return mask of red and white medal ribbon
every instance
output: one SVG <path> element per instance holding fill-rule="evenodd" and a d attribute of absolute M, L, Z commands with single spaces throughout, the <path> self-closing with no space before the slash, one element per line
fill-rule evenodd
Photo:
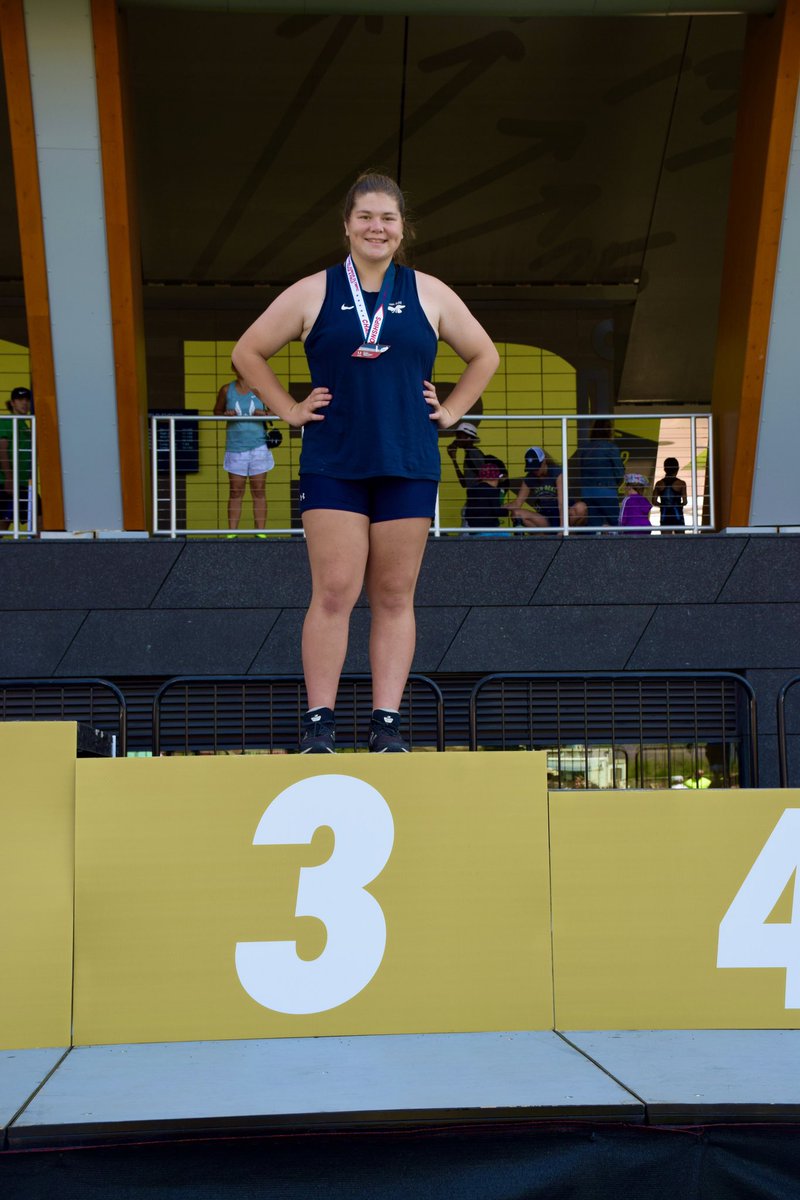
<path fill-rule="evenodd" d="M 378 341 L 385 314 L 385 307 L 394 285 L 395 271 L 394 263 L 390 263 L 385 275 L 378 297 L 373 317 L 371 321 L 366 307 L 356 269 L 350 254 L 344 265 L 358 320 L 364 336 L 364 343 L 354 352 L 353 357 L 366 358 L 376 358 L 390 349 L 388 345 L 381 345 Z"/>

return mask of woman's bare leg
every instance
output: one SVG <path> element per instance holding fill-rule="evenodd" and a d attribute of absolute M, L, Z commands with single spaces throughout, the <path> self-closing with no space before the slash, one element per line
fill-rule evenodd
<path fill-rule="evenodd" d="M 549 528 L 549 522 L 546 517 L 537 511 L 529 508 L 523 508 L 513 514 L 520 519 L 524 527 Z"/>
<path fill-rule="evenodd" d="M 315 509 L 304 513 L 303 520 L 312 578 L 312 598 L 303 626 L 302 657 L 309 707 L 334 707 L 341 672 L 347 650 L 350 614 L 361 590 L 370 547 L 369 520 L 365 515 L 335 510 Z"/>
<path fill-rule="evenodd" d="M 231 530 L 238 529 L 241 516 L 242 503 L 245 491 L 246 477 L 229 473 L 229 484 L 230 488 L 228 504 L 228 525 Z"/>
<path fill-rule="evenodd" d="M 414 607 L 414 593 L 431 522 L 426 518 L 407 518 L 376 523 L 369 526 L 369 555 L 366 571 L 366 584 L 371 612 L 370 661 L 372 670 L 373 708 L 398 710 L 413 658 L 416 638 Z"/>
<path fill-rule="evenodd" d="M 249 478 L 255 528 L 261 530 L 265 529 L 267 512 L 267 506 L 265 490 L 266 472 Z"/>

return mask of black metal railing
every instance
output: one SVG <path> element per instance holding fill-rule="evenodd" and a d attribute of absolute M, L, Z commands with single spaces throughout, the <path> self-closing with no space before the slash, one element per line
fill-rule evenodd
<path fill-rule="evenodd" d="M 800 681 L 800 674 L 788 680 L 780 689 L 776 702 L 777 718 L 778 758 L 780 786 L 786 788 L 790 786 L 789 778 L 790 774 L 789 753 L 786 711 L 786 699 L 788 694 Z"/>
<path fill-rule="evenodd" d="M 748 681 L 732 672 L 596 672 L 577 675 L 554 673 L 497 673 L 478 679 L 469 696 L 469 750 L 539 749 L 547 752 L 551 788 L 594 786 L 616 788 L 673 786 L 678 775 L 691 787 L 701 770 L 715 787 L 758 786 L 755 695 Z M 165 681 L 157 691 L 152 706 L 152 753 L 292 752 L 297 746 L 305 703 L 304 679 L 298 676 L 182 676 Z M 0 720 L 72 720 L 117 736 L 117 754 L 127 753 L 127 703 L 119 686 L 101 678 L 0 679 Z M 400 706 L 411 748 L 443 751 L 446 745 L 443 688 L 427 676 L 411 675 Z M 371 677 L 367 674 L 342 676 L 337 703 L 337 745 L 352 752 L 365 748 L 371 701 Z M 800 675 L 785 683 L 778 698 L 778 748 L 781 784 L 788 787 L 789 773 L 786 727 L 786 697 Z"/>
<path fill-rule="evenodd" d="M 123 757 L 127 750 L 127 705 L 123 694 L 116 685 L 102 678 L 12 678 L 0 679 L 0 721 L 51 721 L 68 720 L 87 725 L 116 737 L 116 754 Z"/>
<path fill-rule="evenodd" d="M 731 672 L 596 672 L 573 675 L 550 673 L 500 673 L 486 676 L 474 686 L 470 699 L 470 750 L 539 749 L 548 752 L 548 777 L 551 788 L 594 787 L 622 788 L 686 786 L 755 787 L 758 781 L 756 703 L 750 683 Z"/>
<path fill-rule="evenodd" d="M 153 704 L 152 745 L 155 756 L 163 753 L 286 752 L 296 751 L 301 731 L 301 719 L 307 708 L 302 675 L 288 676 L 182 676 L 167 680 L 157 692 Z M 443 695 L 437 684 L 426 676 L 412 674 L 405 687 L 401 708 L 404 729 L 411 749 L 445 750 Z M 371 705 L 371 676 L 364 674 L 342 675 L 336 704 L 338 749 L 354 751 L 365 748 Z"/>

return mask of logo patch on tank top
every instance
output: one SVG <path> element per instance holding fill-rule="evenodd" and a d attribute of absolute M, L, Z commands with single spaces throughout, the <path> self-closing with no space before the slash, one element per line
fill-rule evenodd
<path fill-rule="evenodd" d="M 388 312 L 395 314 L 401 314 L 406 306 L 404 303 L 398 301 L 390 304 L 387 306 Z"/>

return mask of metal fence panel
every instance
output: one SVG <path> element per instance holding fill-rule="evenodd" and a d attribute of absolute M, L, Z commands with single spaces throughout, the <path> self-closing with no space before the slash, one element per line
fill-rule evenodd
<path fill-rule="evenodd" d="M 0 721 L 50 721 L 71 720 L 116 736 L 117 755 L 124 756 L 127 751 L 127 705 L 121 690 L 110 681 L 98 678 L 16 678 L 0 680 Z"/>
<path fill-rule="evenodd" d="M 301 733 L 301 720 L 306 708 L 303 676 L 195 676 L 170 679 L 158 690 L 153 703 L 153 752 L 178 754 L 234 752 L 238 753 L 259 752 L 283 753 L 296 751 Z M 410 748 L 445 750 L 443 696 L 437 684 L 424 675 L 410 675 L 400 708 Z M 371 675 L 342 675 L 336 706 L 338 750 L 364 750 L 371 708 Z"/>
<path fill-rule="evenodd" d="M 708 414 L 618 413 L 613 415 L 516 413 L 512 414 L 468 414 L 467 421 L 476 433 L 466 439 L 455 427 L 439 434 L 442 475 L 432 532 L 433 536 L 546 536 L 604 532 L 629 536 L 703 532 L 715 528 L 711 418 Z M 262 422 L 281 440 L 274 450 L 275 470 L 266 473 L 267 535 L 302 535 L 297 499 L 301 433 L 273 418 L 217 416 L 187 412 L 151 414 L 151 438 L 154 533 L 175 537 L 185 534 L 237 536 L 227 528 L 228 486 L 222 466 L 226 424 L 230 421 Z M 675 501 L 671 519 L 656 485 L 665 479 L 665 461 L 675 457 L 681 502 Z M 249 520 L 251 498 L 245 495 L 239 535 L 258 533 Z M 622 502 L 638 508 L 638 524 L 619 523 Z M 641 484 L 625 485 L 625 473 L 644 480 Z"/>
<path fill-rule="evenodd" d="M 800 777 L 800 739 L 790 731 L 787 713 L 787 701 L 789 694 L 800 681 L 800 674 L 789 679 L 781 688 L 777 700 L 777 724 L 779 775 L 780 786 L 786 788 L 790 786 L 790 779 Z M 793 716 L 796 708 L 791 711 Z"/>
<path fill-rule="evenodd" d="M 551 787 L 590 786 L 615 787 L 671 786 L 680 775 L 692 786 L 700 768 L 716 787 L 757 786 L 757 751 L 754 692 L 746 680 L 732 673 L 600 672 L 582 675 L 547 673 L 509 673 L 486 676 L 474 686 L 470 701 L 470 750 L 538 749 L 547 751 Z"/>

